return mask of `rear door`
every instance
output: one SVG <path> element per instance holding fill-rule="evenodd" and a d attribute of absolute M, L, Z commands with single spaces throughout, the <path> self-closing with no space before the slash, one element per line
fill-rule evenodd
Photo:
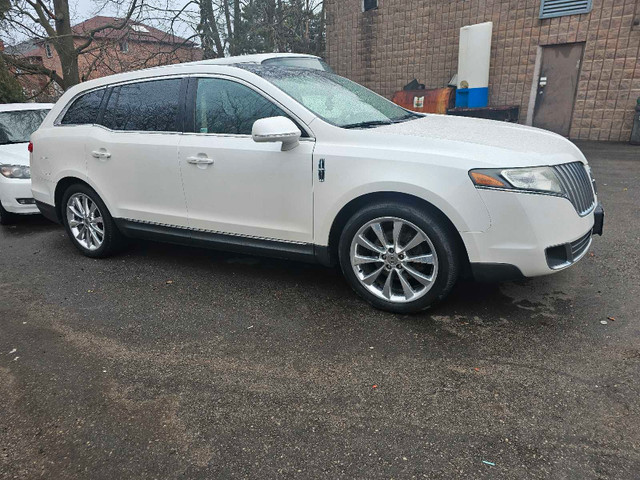
<path fill-rule="evenodd" d="M 173 77 L 141 81 L 114 86 L 110 89 L 100 121 L 101 126 L 96 126 L 87 140 L 86 152 L 88 167 L 88 176 L 115 217 L 140 222 L 182 227 L 187 227 L 187 214 L 177 154 L 182 123 L 180 119 L 186 80 Z"/>
<path fill-rule="evenodd" d="M 550 130 L 565 136 L 569 136 L 584 45 L 582 42 L 570 44 L 547 46 L 543 47 L 541 67 L 533 119 L 534 126 Z"/>

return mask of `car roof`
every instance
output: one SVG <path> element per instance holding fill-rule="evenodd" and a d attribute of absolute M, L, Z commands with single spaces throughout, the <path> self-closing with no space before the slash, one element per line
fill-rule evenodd
<path fill-rule="evenodd" d="M 255 63 L 259 64 L 266 60 L 281 58 L 304 58 L 319 59 L 321 58 L 310 54 L 288 53 L 265 53 L 263 54 L 252 54 L 228 57 L 204 60 L 194 62 L 190 62 L 190 64 L 201 65 L 230 65 L 246 63 Z"/>
<path fill-rule="evenodd" d="M 102 77 L 80 83 L 67 91 L 74 95 L 97 88 L 107 87 L 117 83 L 140 80 L 149 79 L 166 75 L 174 75 L 198 73 L 227 74 L 236 74 L 240 72 L 256 74 L 242 67 L 250 65 L 259 66 L 266 60 L 277 58 L 303 58 L 322 59 L 319 57 L 306 54 L 284 53 L 270 53 L 268 54 L 256 54 L 205 60 L 192 62 L 179 63 L 168 65 L 156 66 L 140 70 L 135 70 Z"/>
<path fill-rule="evenodd" d="M 14 111 L 35 110 L 41 110 L 50 109 L 55 105 L 51 103 L 11 103 L 9 104 L 0 104 L 0 112 Z"/>

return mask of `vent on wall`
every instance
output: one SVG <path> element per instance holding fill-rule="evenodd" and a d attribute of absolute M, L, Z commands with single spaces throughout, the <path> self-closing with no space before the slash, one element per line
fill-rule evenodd
<path fill-rule="evenodd" d="M 542 19 L 570 15 L 587 13 L 591 11 L 592 5 L 592 0 L 541 0 L 540 17 Z"/>
<path fill-rule="evenodd" d="M 365 12 L 371 10 L 377 9 L 378 7 L 378 0 L 363 0 L 363 11 Z"/>

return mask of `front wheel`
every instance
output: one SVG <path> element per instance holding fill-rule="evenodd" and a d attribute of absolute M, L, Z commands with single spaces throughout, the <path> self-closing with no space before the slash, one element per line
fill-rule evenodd
<path fill-rule="evenodd" d="M 414 313 L 430 307 L 445 297 L 456 282 L 461 264 L 457 240 L 450 226 L 437 214 L 408 205 L 400 204 L 382 204 L 368 207 L 356 213 L 347 223 L 342 233 L 339 246 L 339 258 L 343 273 L 356 292 L 376 308 L 396 313 Z"/>
<path fill-rule="evenodd" d="M 78 250 L 86 256 L 93 258 L 102 258 L 110 256 L 120 250 L 124 243 L 124 239 L 105 205 L 96 192 L 87 186 L 80 184 L 76 184 L 68 188 L 63 196 L 62 211 L 63 222 L 68 235 Z"/>

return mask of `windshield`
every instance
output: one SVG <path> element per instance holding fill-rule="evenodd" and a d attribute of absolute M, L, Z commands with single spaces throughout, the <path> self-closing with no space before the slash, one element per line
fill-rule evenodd
<path fill-rule="evenodd" d="M 322 119 L 336 126 L 346 128 L 367 128 L 410 120 L 421 117 L 397 105 L 356 83 L 337 75 L 316 70 L 307 70 L 296 68 L 281 68 L 263 67 L 251 71 L 261 76 L 275 85 Z"/>
<path fill-rule="evenodd" d="M 16 143 L 24 143 L 29 142 L 30 135 L 39 127 L 50 110 L 24 110 L 0 112 L 0 145 Z"/>
<path fill-rule="evenodd" d="M 295 67 L 311 69 L 335 73 L 325 61 L 319 58 L 307 57 L 281 57 L 264 60 L 262 63 L 263 65 L 278 66 Z"/>

